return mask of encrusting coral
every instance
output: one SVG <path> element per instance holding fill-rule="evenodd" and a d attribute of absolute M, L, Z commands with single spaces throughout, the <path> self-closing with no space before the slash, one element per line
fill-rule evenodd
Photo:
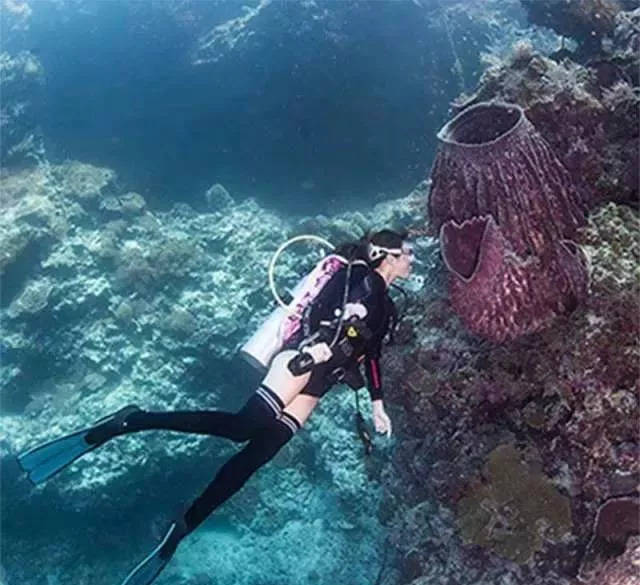
<path fill-rule="evenodd" d="M 518 450 L 510 443 L 498 447 L 489 455 L 485 470 L 486 482 L 471 486 L 468 494 L 458 502 L 458 522 L 464 541 L 486 547 L 509 559 L 521 563 L 527 562 L 545 539 L 557 541 L 571 531 L 571 516 L 569 499 L 561 494 L 545 475 L 522 462 Z"/>

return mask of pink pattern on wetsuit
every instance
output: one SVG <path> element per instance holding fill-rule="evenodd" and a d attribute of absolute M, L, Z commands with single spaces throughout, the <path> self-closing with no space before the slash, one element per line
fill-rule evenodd
<path fill-rule="evenodd" d="M 337 271 L 345 265 L 345 262 L 336 255 L 331 255 L 319 262 L 308 276 L 302 289 L 291 302 L 290 307 L 293 312 L 288 314 L 284 319 L 282 323 L 281 328 L 283 343 L 287 343 L 300 328 L 302 324 L 302 317 L 305 310 L 316 297 L 325 285 Z"/>

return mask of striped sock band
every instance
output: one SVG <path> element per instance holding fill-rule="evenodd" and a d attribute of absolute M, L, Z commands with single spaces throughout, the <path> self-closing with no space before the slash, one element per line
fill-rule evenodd
<path fill-rule="evenodd" d="M 297 419 L 292 415 L 286 412 L 283 412 L 280 421 L 284 424 L 291 430 L 292 434 L 295 434 L 301 427 L 301 425 Z"/>
<path fill-rule="evenodd" d="M 262 383 L 259 388 L 256 390 L 256 394 L 260 396 L 264 401 L 272 410 L 277 419 L 281 416 L 284 404 L 277 394 Z"/>

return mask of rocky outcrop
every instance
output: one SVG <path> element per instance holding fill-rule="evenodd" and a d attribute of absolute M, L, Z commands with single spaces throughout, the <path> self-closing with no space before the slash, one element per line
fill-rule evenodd
<path fill-rule="evenodd" d="M 22 51 L 14 55 L 6 52 L 0 53 L 0 82 L 3 94 L 0 109 L 0 133 L 2 137 L 0 144 L 0 164 L 23 166 L 44 158 L 43 142 L 40 128 L 42 101 L 42 87 L 44 83 L 44 70 L 37 56 L 28 51 Z"/>

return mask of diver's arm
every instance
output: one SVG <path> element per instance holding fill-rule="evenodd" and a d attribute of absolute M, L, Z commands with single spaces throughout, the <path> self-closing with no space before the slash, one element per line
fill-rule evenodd
<path fill-rule="evenodd" d="M 391 421 L 386 412 L 384 407 L 383 398 L 382 383 L 379 366 L 378 358 L 370 353 L 366 359 L 365 369 L 368 383 L 367 386 L 371 397 L 372 407 L 372 417 L 376 431 L 380 433 L 386 433 L 387 437 L 390 437 L 392 428 Z"/>
<path fill-rule="evenodd" d="M 368 340 L 365 351 L 365 370 L 367 381 L 367 386 L 372 402 L 383 398 L 382 379 L 380 364 L 380 358 L 382 350 L 382 341 L 387 332 L 388 322 L 382 299 L 373 295 L 364 301 L 367 311 L 365 319 L 366 324 L 372 331 L 376 331 L 374 337 Z M 380 328 L 381 320 L 383 324 Z"/>
<path fill-rule="evenodd" d="M 370 340 L 365 353 L 365 371 L 368 382 L 367 386 L 371 397 L 373 413 L 373 419 L 376 431 L 380 433 L 385 433 L 390 437 L 392 428 L 391 421 L 384 408 L 381 370 L 380 365 L 380 358 L 382 350 L 382 342 L 388 331 L 390 324 L 389 316 L 384 307 L 384 302 L 378 298 L 367 308 L 371 310 L 367 316 L 373 328 L 383 320 L 383 325 L 374 339 Z"/>

